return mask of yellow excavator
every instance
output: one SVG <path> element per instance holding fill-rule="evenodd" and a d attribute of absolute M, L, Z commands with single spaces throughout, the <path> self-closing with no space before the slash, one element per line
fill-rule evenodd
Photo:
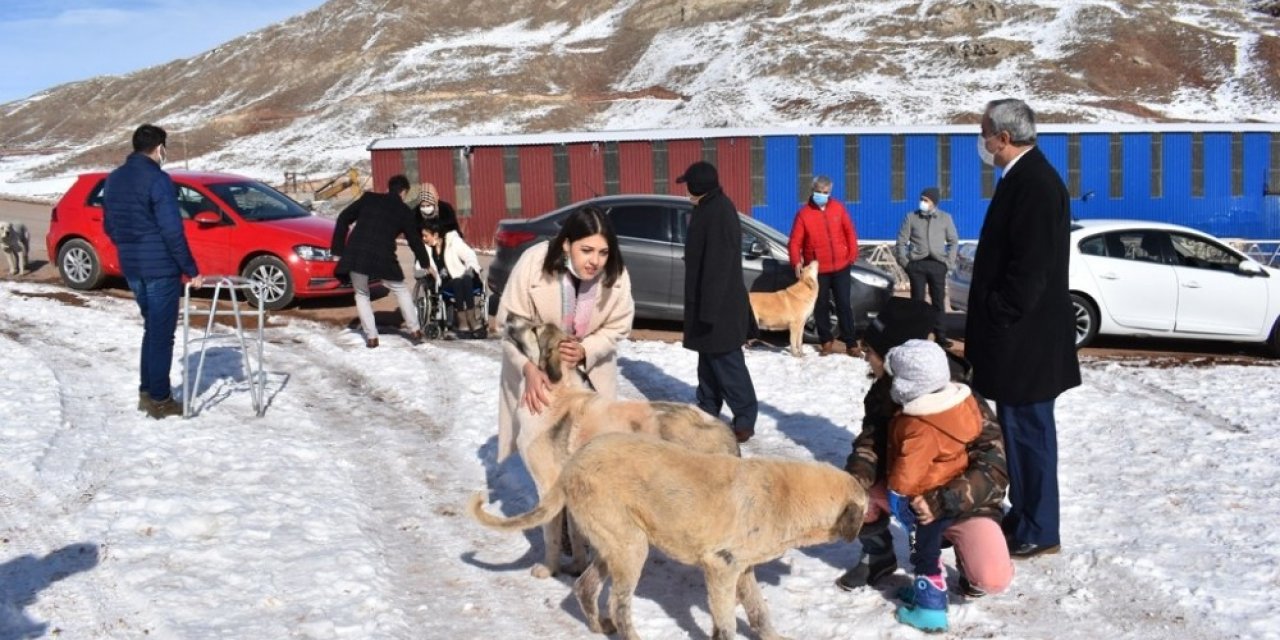
<path fill-rule="evenodd" d="M 316 200 L 328 200 L 350 189 L 354 190 L 353 200 L 363 194 L 359 172 L 356 168 L 352 167 L 336 176 L 314 191 L 313 195 Z"/>

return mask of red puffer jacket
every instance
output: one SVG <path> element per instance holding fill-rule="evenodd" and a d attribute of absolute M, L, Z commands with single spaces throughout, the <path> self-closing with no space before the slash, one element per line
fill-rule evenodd
<path fill-rule="evenodd" d="M 848 267 L 858 256 L 856 231 L 848 213 L 841 201 L 830 199 L 824 210 L 815 206 L 811 200 L 797 212 L 790 235 L 789 246 L 789 258 L 793 266 L 806 264 L 816 259 L 819 263 L 819 272 L 823 274 L 835 272 Z"/>

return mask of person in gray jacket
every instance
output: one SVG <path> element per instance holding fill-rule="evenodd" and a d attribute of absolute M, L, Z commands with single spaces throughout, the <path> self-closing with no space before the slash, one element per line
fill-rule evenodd
<path fill-rule="evenodd" d="M 934 333 L 936 342 L 945 349 L 951 347 L 951 342 L 946 336 L 945 282 L 948 271 L 954 267 L 959 245 L 958 235 L 952 216 L 937 207 L 941 192 L 935 187 L 928 187 L 922 191 L 918 209 L 907 214 L 899 230 L 896 245 L 896 258 L 908 276 L 912 300 L 924 301 L 926 285 L 933 308 L 938 311 Z"/>

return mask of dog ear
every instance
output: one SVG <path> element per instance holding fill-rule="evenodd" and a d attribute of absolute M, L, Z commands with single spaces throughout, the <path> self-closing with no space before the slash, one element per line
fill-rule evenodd
<path fill-rule="evenodd" d="M 556 324 L 548 323 L 536 328 L 538 346 L 541 353 L 539 368 L 545 372 L 552 383 L 558 383 L 563 376 L 562 362 L 559 356 L 559 345 L 566 337 L 563 331 Z"/>
<path fill-rule="evenodd" d="M 504 324 L 505 337 L 514 343 L 519 351 L 532 361 L 538 362 L 540 357 L 535 329 L 530 319 L 509 313 Z"/>
<path fill-rule="evenodd" d="M 836 521 L 833 532 L 839 537 L 850 542 L 856 539 L 862 527 L 866 509 L 865 502 L 854 500 L 846 504 Z"/>

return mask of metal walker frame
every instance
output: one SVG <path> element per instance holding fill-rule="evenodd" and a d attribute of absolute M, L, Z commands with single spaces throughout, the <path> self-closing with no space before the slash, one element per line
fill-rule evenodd
<path fill-rule="evenodd" d="M 206 287 L 212 283 L 213 293 L 208 310 L 194 309 L 191 304 L 192 283 L 187 282 L 184 289 L 183 306 L 183 346 L 182 361 L 183 419 L 192 416 L 192 396 L 196 385 L 202 376 L 206 356 L 205 343 L 233 338 L 238 340 L 243 359 L 245 373 L 250 382 L 250 392 L 256 416 L 261 417 L 265 412 L 265 392 L 266 378 L 263 365 L 265 311 L 261 295 L 254 295 L 257 302 L 256 311 L 251 311 L 257 321 L 256 335 L 246 338 L 238 292 L 250 290 L 259 285 L 253 281 L 239 276 L 215 276 L 206 278 Z M 213 331 L 216 316 L 233 316 L 235 320 L 235 334 L 218 334 Z M 202 337 L 191 338 L 190 333 L 193 316 L 208 316 Z M 194 379 L 189 375 L 189 347 L 193 344 L 199 345 L 199 356 Z M 256 370 L 249 354 L 250 342 L 256 342 Z M 230 309 L 219 309 L 219 303 L 224 291 L 230 303 Z"/>

